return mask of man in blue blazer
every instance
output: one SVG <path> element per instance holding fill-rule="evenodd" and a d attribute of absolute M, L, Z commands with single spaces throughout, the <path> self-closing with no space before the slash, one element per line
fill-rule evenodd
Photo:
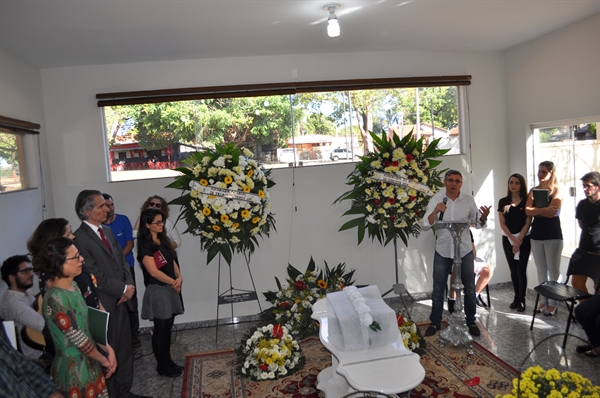
<path fill-rule="evenodd" d="M 101 226 L 106 219 L 108 210 L 101 192 L 96 190 L 83 190 L 77 197 L 75 207 L 76 212 L 82 223 L 75 233 L 75 244 L 85 261 L 86 266 L 96 278 L 101 302 L 110 315 L 108 334 L 109 341 L 115 352 L 118 365 L 117 370 L 107 382 L 110 398 L 135 398 L 139 396 L 131 392 L 133 377 L 133 350 L 128 309 L 128 305 L 135 291 L 128 263 L 110 228 Z"/>

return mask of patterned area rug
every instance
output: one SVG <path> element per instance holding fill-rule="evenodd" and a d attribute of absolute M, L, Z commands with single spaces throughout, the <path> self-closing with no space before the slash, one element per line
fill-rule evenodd
<path fill-rule="evenodd" d="M 236 357 L 233 350 L 187 355 L 182 394 L 182 398 L 273 398 L 278 397 L 301 398 L 323 398 L 324 394 L 316 389 L 317 376 L 321 370 L 331 365 L 331 355 L 321 344 L 317 337 L 311 337 L 300 343 L 307 358 L 306 365 L 302 370 L 287 378 L 271 381 L 253 382 L 247 378 L 242 378 L 235 373 Z M 467 355 L 465 348 L 449 346 L 441 348 L 437 345 L 437 336 L 428 339 L 427 354 L 420 360 L 426 371 L 426 376 L 422 383 L 410 393 L 410 397 L 494 397 L 499 394 L 506 394 L 510 392 L 512 379 L 518 375 L 517 371 L 478 344 L 474 343 L 474 355 Z"/>

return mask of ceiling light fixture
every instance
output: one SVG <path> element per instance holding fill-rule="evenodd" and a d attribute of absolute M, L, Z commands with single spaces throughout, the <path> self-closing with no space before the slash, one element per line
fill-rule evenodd
<path fill-rule="evenodd" d="M 335 9 L 336 10 L 340 8 L 340 4 L 329 4 L 324 7 L 325 10 L 329 11 L 327 33 L 329 37 L 336 37 L 340 36 L 340 27 L 339 22 L 335 13 Z"/>

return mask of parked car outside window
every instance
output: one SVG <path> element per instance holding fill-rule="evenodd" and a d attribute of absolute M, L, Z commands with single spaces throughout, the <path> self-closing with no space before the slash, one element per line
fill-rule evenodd
<path fill-rule="evenodd" d="M 330 159 L 334 161 L 336 161 L 340 159 L 352 159 L 352 152 L 349 150 L 345 148 L 337 148 L 332 151 L 330 155 Z M 358 159 L 358 155 L 355 155 L 355 158 Z"/>

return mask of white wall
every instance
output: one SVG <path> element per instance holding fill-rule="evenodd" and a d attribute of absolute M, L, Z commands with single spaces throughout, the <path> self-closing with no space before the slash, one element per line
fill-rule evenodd
<path fill-rule="evenodd" d="M 596 15 L 508 50 L 505 54 L 507 114 L 509 146 L 507 163 L 504 171 L 510 174 L 516 172 L 532 177 L 537 166 L 527 162 L 531 155 L 529 125 L 536 123 L 541 123 L 578 118 L 595 117 L 600 120 L 600 13 Z M 534 287 L 537 283 L 533 258 L 528 269 L 529 285 Z M 562 274 L 566 272 L 567 259 L 563 258 Z"/>
<path fill-rule="evenodd" d="M 37 153 L 38 149 L 37 140 L 41 139 L 41 147 L 45 148 L 45 133 L 41 78 L 39 70 L 20 60 L 4 50 L 0 49 L 0 115 L 41 124 L 41 137 L 25 136 L 24 143 L 28 167 L 28 174 L 34 186 L 39 186 L 39 166 Z M 0 262 L 13 255 L 27 253 L 25 243 L 35 227 L 42 219 L 42 211 L 43 197 L 41 189 L 32 189 L 24 191 L 0 194 Z M 52 210 L 51 190 L 49 196 L 48 208 Z M 4 282 L 0 282 L 0 292 L 4 292 L 5 286 Z M 43 160 L 47 165 L 47 157 L 43 149 Z"/>
<path fill-rule="evenodd" d="M 507 156 L 503 61 L 500 53 L 393 52 L 379 53 L 217 59 L 63 68 L 42 70 L 42 78 L 51 168 L 57 216 L 65 217 L 78 226 L 73 208 L 76 195 L 82 189 L 93 188 L 112 193 L 118 211 L 135 220 L 144 199 L 153 193 L 172 199 L 178 191 L 164 189 L 170 179 L 107 183 L 101 116 L 94 97 L 96 93 L 183 87 L 279 82 L 291 81 L 291 69 L 297 69 L 299 80 L 324 80 L 379 77 L 469 74 L 473 77 L 470 93 L 471 128 L 473 139 L 472 163 L 475 170 L 472 179 L 466 176 L 465 190 L 473 186 L 481 203 L 492 204 L 500 187 L 496 181 L 507 179 L 505 161 Z M 349 205 L 332 207 L 331 202 L 349 188 L 344 183 L 353 165 L 337 165 L 273 171 L 276 186 L 271 191 L 278 232 L 263 242 L 253 256 L 251 264 L 258 292 L 276 288 L 273 275 L 283 279 L 288 262 L 303 271 L 312 255 L 318 265 L 345 262 L 349 268 L 355 269 L 358 282 L 362 284 L 377 284 L 383 292 L 390 288 L 395 277 L 392 245 L 383 249 L 379 244 L 365 241 L 357 248 L 356 231 L 336 232 L 345 220 L 340 217 Z M 217 263 L 206 266 L 205 254 L 200 252 L 197 239 L 186 235 L 180 255 L 184 277 L 184 295 L 186 314 L 177 318 L 178 323 L 216 318 Z M 400 281 L 405 283 L 411 292 L 430 291 L 434 240 L 430 231 L 411 241 L 409 249 L 400 249 L 402 264 Z M 234 258 L 234 287 L 244 289 L 250 288 L 242 256 Z M 495 263 L 495 246 L 499 241 L 494 230 L 481 233 L 488 242 L 482 251 Z M 442 166 L 463 169 L 471 162 L 470 156 L 446 158 Z M 234 308 L 237 315 L 257 312 L 256 303 L 245 303 Z M 503 281 L 508 280 L 507 272 L 499 270 L 496 279 Z M 229 313 L 227 306 L 221 306 L 221 317 Z"/>

